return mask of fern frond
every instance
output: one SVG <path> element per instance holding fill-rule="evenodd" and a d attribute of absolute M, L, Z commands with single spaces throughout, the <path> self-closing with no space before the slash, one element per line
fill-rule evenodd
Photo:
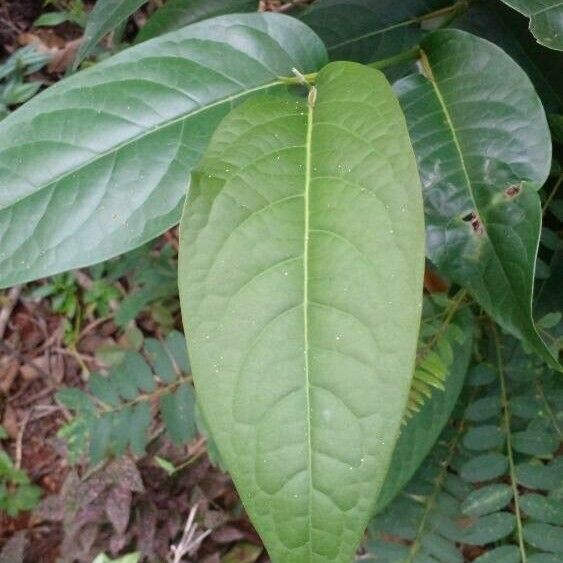
<path fill-rule="evenodd" d="M 86 391 L 75 389 L 64 389 L 58 393 L 58 400 L 76 413 L 76 417 L 59 432 L 68 442 L 71 460 L 76 461 L 88 447 L 90 462 L 94 464 L 111 455 L 121 456 L 128 447 L 137 455 L 143 455 L 149 438 L 149 431 L 157 410 L 159 410 L 168 434 L 174 443 L 180 445 L 189 441 L 195 436 L 194 395 L 190 374 L 190 369 L 184 337 L 180 332 L 171 332 L 163 343 L 154 339 L 146 339 L 142 353 L 126 350 L 120 362 L 110 368 L 107 373 L 91 373 Z"/>
<path fill-rule="evenodd" d="M 461 291 L 451 300 L 444 296 L 429 296 L 424 298 L 424 308 L 416 362 L 403 421 L 405 425 L 421 408 L 427 399 L 431 398 L 434 389 L 441 391 L 445 391 L 445 380 L 454 358 L 452 343 L 461 342 L 465 337 L 462 330 L 452 322 L 466 297 L 466 291 Z"/>

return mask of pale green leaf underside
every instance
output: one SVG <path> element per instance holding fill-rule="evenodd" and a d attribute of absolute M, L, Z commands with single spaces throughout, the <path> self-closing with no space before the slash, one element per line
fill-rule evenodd
<path fill-rule="evenodd" d="M 349 563 L 369 517 L 397 439 L 412 374 L 419 325 L 424 254 L 424 231 L 419 179 L 402 112 L 386 80 L 379 72 L 351 63 L 332 63 L 319 72 L 314 109 L 298 97 L 255 97 L 236 110 L 219 127 L 191 187 L 182 221 L 179 277 L 182 308 L 198 397 L 215 441 L 273 561 L 299 563 L 331 561 Z"/>
<path fill-rule="evenodd" d="M 447 275 L 470 290 L 475 298 L 501 326 L 523 340 L 554 367 L 557 363 L 537 332 L 532 319 L 532 298 L 535 263 L 541 225 L 540 201 L 536 190 L 543 185 L 549 173 L 551 158 L 551 144 L 547 122 L 539 99 L 525 73 L 502 51 L 491 43 L 461 31 L 443 30 L 434 33 L 422 42 L 424 75 L 412 75 L 395 84 L 406 117 L 417 158 L 425 195 L 428 257 Z"/>
<path fill-rule="evenodd" d="M 310 73 L 326 64 L 326 50 L 315 34 L 295 19 L 276 14 L 227 15 L 193 25 L 129 49 L 46 90 L 0 123 L 0 287 L 99 262 L 142 244 L 175 224 L 179 219 L 191 167 L 198 161 L 216 126 L 231 108 L 251 93 L 279 85 L 278 76 L 290 75 L 293 66 Z"/>
<path fill-rule="evenodd" d="M 556 50 L 563 50 L 563 0 L 502 0 L 507 4 L 520 12 L 530 18 L 530 30 L 539 43 Z"/>

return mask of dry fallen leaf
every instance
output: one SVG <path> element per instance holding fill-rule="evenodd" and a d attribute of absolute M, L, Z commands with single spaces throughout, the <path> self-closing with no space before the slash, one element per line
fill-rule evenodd
<path fill-rule="evenodd" d="M 41 375 L 41 371 L 45 373 L 50 373 L 51 367 L 49 357 L 45 356 L 40 356 L 30 361 L 26 364 L 21 365 L 20 369 L 20 373 L 26 381 L 32 381 L 37 379 Z"/>
<path fill-rule="evenodd" d="M 0 360 L 0 394 L 8 395 L 12 385 L 19 371 L 20 363 L 16 359 L 6 356 Z"/>
<path fill-rule="evenodd" d="M 2 420 L 2 425 L 10 438 L 15 439 L 17 438 L 19 431 L 19 424 L 17 416 L 15 409 L 8 404 L 5 408 Z"/>
<path fill-rule="evenodd" d="M 71 66 L 81 42 L 81 39 L 78 39 L 67 42 L 64 48 L 57 50 L 54 54 L 52 59 L 47 68 L 48 72 L 57 74 L 66 72 Z"/>

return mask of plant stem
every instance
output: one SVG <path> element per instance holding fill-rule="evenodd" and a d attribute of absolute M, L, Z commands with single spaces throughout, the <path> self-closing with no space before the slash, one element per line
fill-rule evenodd
<path fill-rule="evenodd" d="M 379 70 L 384 69 L 390 66 L 403 63 L 412 60 L 418 59 L 420 55 L 420 49 L 419 44 L 413 47 L 390 57 L 373 62 L 365 65 Z M 284 84 L 289 85 L 304 84 L 311 85 L 315 83 L 318 73 L 299 74 L 292 76 L 279 77 L 279 81 Z"/>
<path fill-rule="evenodd" d="M 425 505 L 424 513 L 417 530 L 415 538 L 410 547 L 408 555 L 405 559 L 403 563 L 413 563 L 420 548 L 420 539 L 425 529 L 427 520 L 436 503 L 438 495 L 441 491 L 451 463 L 456 452 L 458 444 L 465 429 L 465 421 L 462 420 L 457 431 L 451 440 L 448 446 L 447 454 L 444 460 L 441 464 L 440 472 L 436 478 L 433 490 Z"/>
<path fill-rule="evenodd" d="M 442 314 L 442 323 L 438 331 L 433 336 L 429 343 L 425 345 L 417 355 L 418 357 L 422 357 L 431 350 L 437 342 L 443 335 L 447 329 L 457 311 L 459 310 L 461 304 L 469 293 L 465 289 L 461 289 L 456 293 L 451 302 Z"/>
<path fill-rule="evenodd" d="M 367 65 L 367 66 L 381 70 L 391 66 L 418 59 L 420 56 L 420 47 L 421 46 L 417 45 L 413 47 L 390 57 L 376 61 Z"/>
<path fill-rule="evenodd" d="M 454 17 L 466 9 L 468 5 L 468 0 L 458 0 L 453 4 L 413 19 L 416 22 L 422 22 L 428 20 L 437 18 L 441 16 L 448 16 L 448 23 Z"/>
<path fill-rule="evenodd" d="M 98 401 L 104 408 L 103 415 L 114 412 L 117 412 L 135 405 L 142 402 L 146 402 L 171 392 L 184 383 L 190 383 L 192 380 L 192 375 L 178 377 L 176 381 L 158 388 L 154 391 L 150 393 L 143 393 L 134 399 L 121 403 L 119 406 L 111 407 L 100 401 Z"/>
<path fill-rule="evenodd" d="M 314 72 L 315 73 L 302 74 L 290 76 L 282 76 L 278 77 L 279 82 L 288 85 L 303 85 L 306 81 L 307 85 L 311 85 L 315 83 L 318 73 Z"/>
<path fill-rule="evenodd" d="M 176 467 L 173 474 L 179 473 L 179 472 L 192 465 L 205 454 L 208 452 L 204 442 L 201 447 L 186 460 Z"/>
<path fill-rule="evenodd" d="M 433 18 L 441 16 L 445 16 L 444 20 L 440 24 L 437 29 L 441 29 L 448 26 L 454 19 L 468 8 L 469 2 L 472 0 L 458 0 L 455 4 L 449 7 L 444 8 L 433 13 Z M 424 17 L 419 21 L 423 21 L 430 18 L 422 16 Z M 441 11 L 443 13 L 438 13 Z"/>
<path fill-rule="evenodd" d="M 467 8 L 468 0 L 459 0 L 453 4 L 421 16 L 415 17 L 409 20 L 393 26 L 389 29 L 415 24 L 430 20 L 443 16 L 448 16 L 442 26 L 446 25 L 455 17 Z M 392 66 L 420 58 L 420 47 L 418 44 L 393 56 L 370 63 L 365 65 L 380 70 Z M 302 78 L 294 76 L 288 77 L 279 77 L 280 81 L 285 84 L 303 84 L 303 77 L 307 83 L 312 84 L 315 82 L 318 73 L 310 73 L 301 76 Z M 379 29 L 377 33 L 382 33 Z M 354 39 L 359 41 L 359 38 Z"/>
<path fill-rule="evenodd" d="M 495 345 L 498 372 L 501 386 L 501 399 L 503 415 L 503 424 L 505 429 L 505 433 L 511 485 L 514 501 L 514 505 L 517 529 L 518 544 L 521 556 L 521 563 L 527 563 L 527 557 L 523 538 L 522 521 L 519 500 L 519 494 L 516 482 L 516 478 L 514 458 L 512 448 L 510 419 L 510 415 L 507 390 L 504 368 L 501 350 L 501 344 L 496 326 L 491 321 L 491 330 L 493 334 Z"/>

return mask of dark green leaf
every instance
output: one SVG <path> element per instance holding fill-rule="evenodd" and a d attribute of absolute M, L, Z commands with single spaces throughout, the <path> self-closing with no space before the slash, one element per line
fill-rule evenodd
<path fill-rule="evenodd" d="M 73 68 L 76 69 L 82 60 L 89 56 L 103 36 L 119 26 L 123 22 L 141 6 L 147 2 L 147 0 L 98 0 L 88 18 L 83 40 L 79 48 L 74 61 Z"/>
<path fill-rule="evenodd" d="M 521 563 L 521 555 L 518 547 L 511 545 L 505 545 L 493 549 L 475 559 L 473 563 Z"/>
<path fill-rule="evenodd" d="M 80 390 L 67 388 L 57 392 L 57 399 L 68 408 L 79 412 L 85 416 L 95 413 L 95 408 L 87 394 Z"/>
<path fill-rule="evenodd" d="M 527 419 L 532 419 L 538 416 L 541 409 L 541 404 L 533 392 L 530 392 L 525 394 L 516 396 L 510 399 L 510 408 L 512 415 Z"/>
<path fill-rule="evenodd" d="M 179 281 L 182 306 L 198 397 L 215 440 L 273 561 L 350 560 L 365 527 L 395 446 L 412 375 L 420 317 L 424 254 L 421 197 L 416 168 L 402 112 L 382 73 L 351 63 L 332 63 L 321 70 L 308 101 L 294 96 L 257 96 L 232 112 L 218 128 L 191 188 L 181 225 Z"/>
<path fill-rule="evenodd" d="M 258 6 L 258 0 L 168 0 L 162 7 L 155 11 L 148 21 L 141 29 L 135 41 L 137 43 L 147 40 L 196 22 L 228 13 L 238 13 L 256 11 Z"/>
<path fill-rule="evenodd" d="M 491 43 L 457 30 L 442 30 L 433 33 L 421 42 L 423 74 L 410 76 L 398 82 L 396 88 L 406 115 L 419 165 L 425 196 L 427 235 L 427 254 L 440 270 L 471 291 L 475 298 L 502 327 L 524 341 L 555 368 L 559 365 L 538 334 L 532 320 L 532 298 L 535 262 L 541 224 L 540 200 L 537 191 L 548 177 L 551 158 L 551 142 L 546 117 L 540 101 L 525 73 L 502 51 Z"/>
<path fill-rule="evenodd" d="M 133 408 L 124 408 L 112 414 L 112 445 L 113 453 L 117 456 L 122 455 L 127 447 L 130 437 L 133 412 Z"/>
<path fill-rule="evenodd" d="M 513 449 L 521 453 L 537 456 L 546 456 L 555 452 L 559 446 L 559 441 L 556 436 L 548 433 L 537 430 L 527 430 L 522 432 L 518 432 L 512 435 L 512 445 Z"/>
<path fill-rule="evenodd" d="M 494 381 L 497 377 L 497 373 L 495 369 L 490 365 L 482 363 L 474 366 L 469 370 L 467 379 L 469 385 L 478 387 L 488 385 Z"/>
<path fill-rule="evenodd" d="M 40 27 L 44 26 L 47 27 L 56 26 L 69 20 L 71 15 L 67 12 L 62 11 L 60 12 L 50 12 L 43 14 L 39 17 L 33 22 L 34 27 Z"/>
<path fill-rule="evenodd" d="M 471 491 L 472 489 L 470 485 L 456 475 L 451 473 L 446 476 L 444 484 L 444 489 L 456 498 L 460 500 L 464 500 Z"/>
<path fill-rule="evenodd" d="M 553 313 L 549 313 L 538 320 L 537 325 L 538 327 L 546 329 L 553 328 L 558 325 L 561 321 L 562 316 L 561 312 L 557 312 Z"/>
<path fill-rule="evenodd" d="M 436 533 L 426 533 L 422 538 L 421 543 L 424 553 L 436 558 L 439 561 L 445 563 L 463 563 L 463 557 L 454 544 Z"/>
<path fill-rule="evenodd" d="M 563 465 L 558 466 L 553 464 L 546 465 L 538 463 L 523 463 L 516 466 L 516 476 L 518 483 L 530 489 L 551 490 L 558 488 L 563 480 Z"/>
<path fill-rule="evenodd" d="M 410 47 L 419 42 L 422 37 L 421 18 L 441 8 L 455 4 L 451 0 L 317 0 L 300 18 L 323 39 L 332 60 L 352 60 L 365 63 L 391 56 Z"/>
<path fill-rule="evenodd" d="M 409 551 L 408 547 L 404 545 L 395 544 L 379 540 L 369 541 L 369 551 L 375 555 L 374 560 L 367 559 L 368 563 L 384 562 L 385 563 L 393 561 L 401 561 L 405 558 L 408 557 Z"/>
<path fill-rule="evenodd" d="M 561 563 L 561 558 L 560 554 L 549 554 L 547 553 L 543 554 L 537 553 L 527 558 L 527 563 Z"/>
<path fill-rule="evenodd" d="M 540 550 L 562 554 L 563 554 L 563 528 L 544 523 L 530 522 L 524 525 L 523 535 L 526 542 Z"/>
<path fill-rule="evenodd" d="M 91 426 L 89 450 L 89 455 L 91 464 L 95 465 L 104 459 L 110 451 L 110 443 L 111 439 L 113 422 L 111 416 L 104 416 L 99 418 L 93 419 Z"/>
<path fill-rule="evenodd" d="M 479 516 L 495 512 L 503 508 L 512 500 L 513 496 L 512 490 L 510 486 L 502 484 L 493 484 L 475 490 L 470 493 L 464 501 L 462 505 L 462 510 L 464 514 L 475 516 Z"/>
<path fill-rule="evenodd" d="M 101 363 L 107 366 L 112 366 L 117 365 L 122 363 L 125 356 L 125 351 L 123 347 L 111 344 L 103 345 L 96 349 L 95 354 L 97 360 Z"/>
<path fill-rule="evenodd" d="M 124 361 L 120 369 L 133 381 L 137 388 L 149 393 L 155 389 L 156 385 L 154 376 L 150 367 L 143 357 L 139 353 L 127 351 Z"/>
<path fill-rule="evenodd" d="M 498 396 L 487 396 L 474 401 L 466 408 L 466 416 L 469 421 L 478 422 L 482 422 L 500 414 L 501 408 L 500 400 Z"/>
<path fill-rule="evenodd" d="M 497 448 L 503 444 L 505 439 L 503 434 L 498 426 L 494 425 L 483 425 L 470 428 L 464 437 L 463 443 L 466 448 L 473 450 L 485 450 Z"/>
<path fill-rule="evenodd" d="M 557 525 L 563 525 L 563 504 L 559 498 L 550 498 L 537 494 L 529 493 L 520 497 L 520 507 L 527 515 L 537 520 L 547 523 Z"/>
<path fill-rule="evenodd" d="M 137 398 L 139 393 L 134 377 L 125 370 L 122 365 L 113 367 L 108 376 L 113 382 L 117 390 L 123 399 L 131 401 Z"/>
<path fill-rule="evenodd" d="M 414 540 L 416 538 L 418 526 L 421 519 L 424 515 L 424 507 L 413 503 L 403 497 L 399 496 L 381 515 L 371 522 L 369 528 L 371 532 L 378 535 L 382 533 L 410 540 Z"/>
<path fill-rule="evenodd" d="M 498 477 L 504 473 L 507 467 L 508 462 L 506 456 L 498 453 L 489 453 L 472 458 L 461 467 L 460 474 L 463 479 L 470 482 L 480 482 L 490 480 Z"/>
<path fill-rule="evenodd" d="M 196 433 L 194 412 L 195 406 L 195 399 L 192 386 L 184 382 L 173 394 L 165 394 L 161 396 L 160 403 L 161 411 L 167 432 L 174 443 L 179 446 L 190 441 L 194 438 Z"/>
<path fill-rule="evenodd" d="M 523 68 L 534 84 L 540 95 L 547 109 L 551 111 L 563 111 L 563 83 L 560 70 L 560 54 L 546 49 L 537 43 L 529 32 L 527 19 L 501 2 L 488 0 L 472 0 L 466 13 L 455 21 L 454 25 L 471 32 L 497 44 L 513 58 Z"/>
<path fill-rule="evenodd" d="M 98 399 L 109 406 L 118 406 L 120 403 L 119 392 L 114 384 L 113 380 L 98 373 L 94 373 L 90 375 L 88 383 L 89 391 Z"/>
<path fill-rule="evenodd" d="M 516 522 L 514 514 L 505 512 L 498 512 L 496 513 L 487 515 L 479 518 L 473 526 L 467 530 L 463 538 L 464 543 L 472 545 L 483 545 L 497 541 L 509 535 L 514 529 Z"/>
<path fill-rule="evenodd" d="M 530 30 L 536 38 L 539 43 L 556 50 L 563 51 L 563 2 L 560 0 L 502 0 L 507 4 L 520 12 L 524 15 L 530 18 Z"/>
<path fill-rule="evenodd" d="M 155 339 L 150 338 L 145 340 L 145 350 L 149 356 L 149 358 L 153 365 L 155 373 L 159 379 L 166 383 L 172 383 L 176 380 L 177 376 L 171 357 L 162 343 Z M 185 341 L 182 336 L 182 344 L 185 349 Z"/>
<path fill-rule="evenodd" d="M 268 13 L 224 16 L 195 24 L 146 44 L 140 44 L 52 86 L 0 122 L 0 287 L 100 261 L 140 245 L 178 222 L 191 168 L 201 155 L 219 121 L 234 105 L 252 93 L 275 87 L 284 88 L 277 77 L 290 75 L 293 66 L 304 72 L 315 71 L 327 61 L 323 44 L 304 24 L 290 17 Z"/>
<path fill-rule="evenodd" d="M 171 356 L 179 371 L 185 374 L 190 373 L 191 370 L 186 343 L 184 335 L 177 331 L 172 331 L 166 338 L 164 342 L 165 347 Z"/>
<path fill-rule="evenodd" d="M 135 406 L 131 415 L 130 424 L 130 439 L 131 447 L 135 454 L 142 456 L 145 452 L 145 447 L 148 440 L 148 432 L 152 417 L 149 403 L 145 402 L 140 402 Z"/>

